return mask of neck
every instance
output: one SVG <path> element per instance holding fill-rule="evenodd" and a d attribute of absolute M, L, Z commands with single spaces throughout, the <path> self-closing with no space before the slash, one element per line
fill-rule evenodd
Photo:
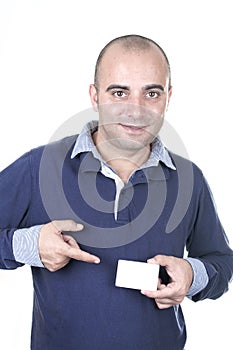
<path fill-rule="evenodd" d="M 140 149 L 119 149 L 114 146 L 111 142 L 105 141 L 100 140 L 100 138 L 97 132 L 93 134 L 93 140 L 101 156 L 106 162 L 109 165 L 113 168 L 121 179 L 126 183 L 133 171 L 141 167 L 147 160 L 149 158 L 150 150 L 149 145 L 148 147 L 144 147 Z"/>

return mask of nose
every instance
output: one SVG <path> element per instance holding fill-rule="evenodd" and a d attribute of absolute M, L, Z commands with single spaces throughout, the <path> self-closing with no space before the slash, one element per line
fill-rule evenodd
<path fill-rule="evenodd" d="M 128 117 L 136 118 L 140 118 L 144 116 L 145 114 L 145 107 L 144 107 L 142 99 L 139 97 L 135 97 L 130 99 L 129 100 L 127 106 L 127 113 Z"/>
<path fill-rule="evenodd" d="M 144 105 L 144 100 L 140 93 L 131 93 L 129 97 L 128 102 L 132 105 L 140 107 L 143 107 Z"/>
<path fill-rule="evenodd" d="M 127 113 L 128 117 L 133 119 L 135 120 L 143 118 L 144 114 L 141 108 L 141 106 L 130 105 L 127 111 Z"/>

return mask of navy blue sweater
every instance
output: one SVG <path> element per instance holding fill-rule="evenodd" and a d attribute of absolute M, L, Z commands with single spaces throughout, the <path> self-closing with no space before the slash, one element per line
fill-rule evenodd
<path fill-rule="evenodd" d="M 0 174 L 0 268 L 5 269 L 14 269 L 23 265 L 15 260 L 12 248 L 12 238 L 15 230 L 49 222 L 55 219 L 72 219 L 84 223 L 85 229 L 80 233 L 74 234 L 83 249 L 102 258 L 99 265 L 72 260 L 65 268 L 53 273 L 44 268 L 32 267 L 34 290 L 34 300 L 31 349 L 36 350 L 172 350 L 180 350 L 184 348 L 186 333 L 181 307 L 177 306 L 162 310 L 158 309 L 153 300 L 141 295 L 139 291 L 114 287 L 118 259 L 145 261 L 159 253 L 183 258 L 185 247 L 190 257 L 199 258 L 205 265 L 209 278 L 209 282 L 206 288 L 193 297 L 194 301 L 210 298 L 218 298 L 226 291 L 233 272 L 233 255 L 217 215 L 208 186 L 199 168 L 187 160 L 175 155 L 171 154 L 177 170 L 168 169 L 164 164 L 136 172 L 121 194 L 118 220 L 114 220 L 113 207 L 115 192 L 115 185 L 113 180 L 100 173 L 100 164 L 89 152 L 78 155 L 72 160 L 70 156 L 76 137 L 69 137 L 46 147 L 37 148 L 24 155 Z M 168 280 L 165 271 L 161 268 L 160 276 L 166 284 Z M 95 203 L 97 193 L 100 201 Z M 94 194 L 92 187 L 97 190 Z"/>

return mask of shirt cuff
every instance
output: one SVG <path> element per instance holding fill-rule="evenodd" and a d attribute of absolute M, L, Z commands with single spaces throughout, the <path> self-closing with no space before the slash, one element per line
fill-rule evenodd
<path fill-rule="evenodd" d="M 38 226 L 33 226 L 29 228 L 19 229 L 14 232 L 13 239 L 13 253 L 16 261 L 25 264 L 36 267 L 44 267 L 44 266 L 40 259 L 39 252 L 38 241 L 40 230 L 43 225 L 36 225 Z"/>
<path fill-rule="evenodd" d="M 205 288 L 209 281 L 209 279 L 205 266 L 199 259 L 193 258 L 186 258 L 186 259 L 190 264 L 192 266 L 193 272 L 193 281 L 191 286 L 187 294 L 187 297 L 191 297 L 195 295 Z"/>

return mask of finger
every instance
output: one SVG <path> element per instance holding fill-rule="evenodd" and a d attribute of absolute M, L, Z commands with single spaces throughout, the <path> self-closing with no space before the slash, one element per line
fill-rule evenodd
<path fill-rule="evenodd" d="M 73 259 L 86 262 L 91 263 L 99 264 L 100 262 L 100 258 L 96 256 L 84 251 L 79 248 L 74 248 L 74 247 L 69 250 L 69 254 L 68 256 Z"/>
<path fill-rule="evenodd" d="M 171 283 L 166 286 L 167 285 L 158 285 L 161 287 L 156 291 L 151 291 L 143 290 L 140 292 L 144 295 L 145 295 L 150 298 L 163 299 L 173 299 L 174 295 L 174 287 L 173 283 Z"/>
<path fill-rule="evenodd" d="M 65 242 L 72 247 L 73 245 L 73 247 L 77 247 L 78 246 L 80 248 L 78 245 L 78 244 L 75 239 L 71 236 L 64 234 L 62 234 L 63 241 Z"/>
<path fill-rule="evenodd" d="M 165 303 L 158 302 L 156 299 L 155 302 L 157 305 L 159 309 L 166 309 L 175 305 L 174 303 L 169 303 L 169 302 L 165 304 Z"/>
<path fill-rule="evenodd" d="M 66 243 L 70 246 L 66 247 L 66 248 L 63 253 L 68 257 L 73 259 L 91 263 L 96 263 L 96 264 L 100 263 L 100 261 L 99 257 L 96 256 L 82 250 L 81 250 L 79 246 L 74 238 L 70 236 L 64 235 L 63 237 Z"/>
<path fill-rule="evenodd" d="M 83 225 L 72 220 L 54 220 L 56 221 L 52 221 L 53 226 L 55 227 L 57 231 L 61 232 L 66 231 L 70 231 L 74 232 L 77 231 L 81 231 L 84 227 Z"/>
<path fill-rule="evenodd" d="M 170 293 L 164 292 L 166 293 L 159 293 L 165 290 L 166 288 L 166 286 L 160 290 L 155 291 L 141 290 L 141 294 L 142 294 L 150 298 L 157 299 L 162 299 L 160 300 L 167 298 L 171 297 L 170 296 Z"/>
<path fill-rule="evenodd" d="M 146 296 L 150 298 L 156 298 L 157 294 L 158 294 L 157 291 L 151 291 L 145 290 L 141 290 L 141 293 Z M 157 289 L 157 290 L 161 290 L 167 287 L 165 286 L 167 285 L 162 284 L 160 277 L 158 280 Z"/>
<path fill-rule="evenodd" d="M 166 288 L 166 285 L 162 283 L 162 281 L 159 277 L 157 287 L 158 291 L 159 290 Z"/>
<path fill-rule="evenodd" d="M 156 302 L 158 306 L 164 305 L 164 306 L 168 307 L 176 305 L 181 304 L 184 298 L 182 297 L 177 297 L 175 298 L 176 297 L 172 298 L 168 299 L 170 298 L 165 299 L 167 298 L 162 299 L 158 298 L 155 298 L 155 302 Z"/>
<path fill-rule="evenodd" d="M 152 264 L 157 264 L 158 265 L 158 263 L 156 261 L 155 257 L 149 259 L 148 258 L 147 263 Z"/>
<path fill-rule="evenodd" d="M 155 298 L 157 294 L 157 293 L 158 292 L 154 291 L 141 290 L 141 293 L 146 296 L 150 298 Z M 166 285 L 161 282 L 163 281 L 159 278 L 158 277 L 157 290 L 161 290 L 167 287 Z"/>
<path fill-rule="evenodd" d="M 173 293 L 169 295 L 167 293 L 167 296 L 163 295 L 163 293 L 161 293 L 160 296 L 156 296 L 155 298 L 156 302 L 161 304 L 168 305 L 176 305 L 181 303 L 184 299 L 185 295 L 176 293 L 176 294 Z M 163 291 L 165 290 L 164 288 Z"/>
<path fill-rule="evenodd" d="M 169 308 L 170 307 L 180 303 L 182 301 L 166 298 L 167 299 L 160 298 L 156 298 L 154 292 L 146 291 L 142 290 L 141 293 L 146 296 L 152 299 L 154 299 L 158 307 L 161 309 Z"/>
<path fill-rule="evenodd" d="M 147 260 L 148 263 L 152 263 L 157 264 L 161 266 L 164 266 L 165 267 L 171 264 L 173 260 L 173 257 L 171 256 L 161 255 L 158 255 L 154 256 L 154 257 Z"/>
<path fill-rule="evenodd" d="M 154 299 L 158 307 L 161 309 L 167 308 L 181 303 L 183 300 L 183 298 L 176 298 L 173 296 L 170 298 L 161 297 L 157 297 L 158 294 L 155 292 L 153 292 L 142 290 L 141 293 L 146 296 L 152 299 Z M 166 286 L 165 287 L 166 289 Z"/>
<path fill-rule="evenodd" d="M 142 290 L 140 291 L 141 293 L 142 294 L 150 298 L 156 299 L 155 298 L 155 292 L 146 290 Z"/>

